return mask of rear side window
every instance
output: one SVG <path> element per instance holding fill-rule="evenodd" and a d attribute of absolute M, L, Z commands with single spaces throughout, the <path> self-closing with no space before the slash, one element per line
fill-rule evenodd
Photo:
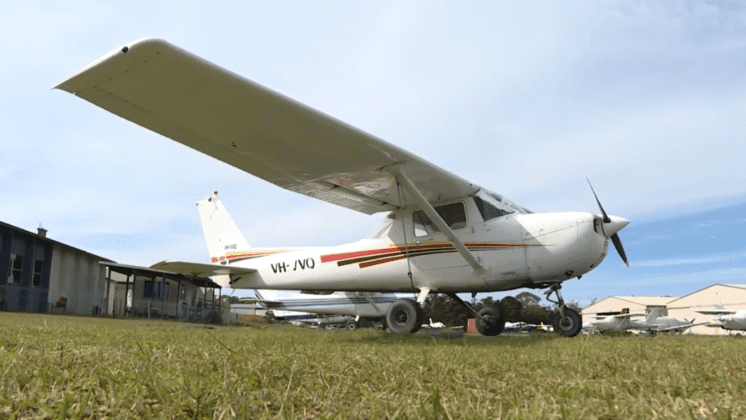
<path fill-rule="evenodd" d="M 459 202 L 437 207 L 434 208 L 448 226 L 453 230 L 465 228 L 467 224 L 464 204 Z M 415 236 L 429 236 L 440 231 L 437 227 L 421 209 L 413 213 L 413 221 Z"/>
<path fill-rule="evenodd" d="M 512 213 L 498 208 L 495 206 L 477 196 L 473 196 L 474 200 L 477 207 L 482 217 L 485 222 L 492 219 L 506 215 Z"/>

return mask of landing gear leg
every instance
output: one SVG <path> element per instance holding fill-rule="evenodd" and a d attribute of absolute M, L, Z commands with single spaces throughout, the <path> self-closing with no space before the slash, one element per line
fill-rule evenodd
<path fill-rule="evenodd" d="M 578 312 L 570 308 L 566 307 L 565 303 L 560 292 L 561 284 L 552 284 L 545 294 L 547 300 L 557 305 L 558 311 L 553 320 L 553 330 L 564 337 L 574 337 L 579 334 L 582 328 L 582 317 Z M 557 297 L 556 301 L 550 299 L 551 293 L 555 293 Z"/>
<path fill-rule="evenodd" d="M 475 315 L 475 325 L 479 333 L 486 336 L 496 336 L 503 332 L 505 321 L 498 310 L 490 308 L 485 308 L 478 312 L 454 293 L 445 293 L 450 297 L 466 308 Z"/>

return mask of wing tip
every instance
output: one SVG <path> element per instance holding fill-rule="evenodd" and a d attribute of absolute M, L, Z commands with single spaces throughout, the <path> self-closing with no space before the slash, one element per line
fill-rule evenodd
<path fill-rule="evenodd" d="M 95 82 L 96 78 L 91 78 L 82 76 L 85 74 L 97 73 L 97 69 L 103 67 L 103 64 L 113 59 L 117 59 L 136 50 L 143 49 L 144 47 L 157 48 L 159 47 L 172 49 L 176 47 L 163 39 L 159 38 L 142 38 L 126 44 L 106 54 L 100 58 L 92 62 L 70 76 L 52 88 L 65 91 L 72 94 L 76 94 L 76 92 L 96 84 Z"/>

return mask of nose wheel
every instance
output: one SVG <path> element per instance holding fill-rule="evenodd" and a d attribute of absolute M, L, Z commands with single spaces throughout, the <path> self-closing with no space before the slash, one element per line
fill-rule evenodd
<path fill-rule="evenodd" d="M 582 317 L 578 312 L 573 309 L 566 307 L 564 301 L 560 292 L 561 284 L 553 284 L 545 293 L 546 299 L 551 302 L 557 304 L 558 312 L 553 319 L 553 329 L 560 335 L 566 337 L 574 337 L 579 334 L 582 328 Z M 555 293 L 557 297 L 557 301 L 550 299 L 551 294 Z"/>

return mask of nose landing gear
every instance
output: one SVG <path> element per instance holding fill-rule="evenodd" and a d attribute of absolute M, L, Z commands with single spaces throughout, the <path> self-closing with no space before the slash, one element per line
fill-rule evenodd
<path fill-rule="evenodd" d="M 561 284 L 556 283 L 551 285 L 545 293 L 546 299 L 551 302 L 556 304 L 559 312 L 554 316 L 553 323 L 553 330 L 564 337 L 574 337 L 579 334 L 582 328 L 582 316 L 576 311 L 566 306 L 560 292 Z M 557 301 L 550 299 L 552 293 L 556 293 Z"/>

